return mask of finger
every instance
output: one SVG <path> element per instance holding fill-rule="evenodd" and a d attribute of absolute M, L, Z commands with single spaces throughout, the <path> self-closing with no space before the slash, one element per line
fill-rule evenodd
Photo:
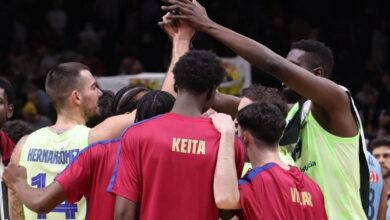
<path fill-rule="evenodd" d="M 193 3 L 198 7 L 202 7 L 202 5 L 196 0 L 192 0 Z"/>
<path fill-rule="evenodd" d="M 168 19 L 173 19 L 171 20 L 176 19 L 178 19 L 187 20 L 191 17 L 187 15 L 169 15 Z"/>
<path fill-rule="evenodd" d="M 164 22 L 168 22 L 167 16 L 168 16 L 172 13 L 168 12 L 162 17 L 162 21 Z"/>
<path fill-rule="evenodd" d="M 189 9 L 190 8 L 181 5 L 179 4 L 173 4 L 175 5 L 165 6 L 161 6 L 161 9 L 165 11 L 177 11 L 181 13 L 187 13 L 188 15 Z"/>
<path fill-rule="evenodd" d="M 170 4 L 183 4 L 184 5 L 192 3 L 190 1 L 176 0 L 164 0 L 162 1 Z"/>
<path fill-rule="evenodd" d="M 193 5 L 187 4 L 182 2 L 176 1 L 170 5 L 166 6 L 166 5 L 161 6 L 162 9 L 168 11 L 166 10 L 170 11 L 177 10 L 175 11 L 180 11 L 180 12 L 184 10 L 190 10 Z"/>

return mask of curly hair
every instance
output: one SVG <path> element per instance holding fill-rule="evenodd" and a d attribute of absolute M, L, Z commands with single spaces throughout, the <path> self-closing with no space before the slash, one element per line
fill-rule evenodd
<path fill-rule="evenodd" d="M 269 103 L 254 103 L 245 107 L 238 112 L 237 119 L 238 123 L 243 130 L 248 130 L 255 139 L 262 141 L 272 146 L 277 146 L 278 142 L 282 135 L 286 124 L 284 116 L 281 111 L 280 108 L 273 104 Z"/>
<path fill-rule="evenodd" d="M 30 125 L 25 122 L 21 120 L 13 120 L 11 121 L 7 121 L 4 125 L 2 129 L 10 138 L 14 143 L 16 143 L 24 136 L 30 134 L 33 130 Z"/>
<path fill-rule="evenodd" d="M 221 61 L 217 58 L 215 54 L 207 51 L 197 50 L 192 50 L 183 55 L 176 64 L 173 70 L 174 77 L 175 81 L 175 89 L 184 89 L 198 94 L 209 91 L 209 90 L 219 86 L 223 79 L 226 74 L 226 72 L 222 65 Z"/>
<path fill-rule="evenodd" d="M 174 96 L 169 93 L 164 91 L 156 90 L 157 91 L 152 91 L 143 96 L 139 101 L 137 106 L 137 110 L 135 119 L 135 123 L 155 116 L 161 114 L 171 111 L 172 108 L 174 104 L 175 100 Z"/>

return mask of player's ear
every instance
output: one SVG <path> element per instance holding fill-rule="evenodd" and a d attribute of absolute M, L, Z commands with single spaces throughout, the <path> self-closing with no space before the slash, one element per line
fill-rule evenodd
<path fill-rule="evenodd" d="M 315 74 L 314 75 L 322 77 L 325 77 L 325 71 L 323 67 L 318 67 L 316 68 L 315 68 L 311 71 Z"/>
<path fill-rule="evenodd" d="M 174 92 L 177 93 L 178 93 L 178 86 L 175 82 L 174 84 Z"/>
<path fill-rule="evenodd" d="M 70 95 L 70 97 L 69 97 L 72 103 L 78 105 L 80 105 L 81 101 L 81 95 L 77 90 L 73 90 Z"/>
<path fill-rule="evenodd" d="M 13 116 L 14 110 L 14 105 L 13 104 L 9 104 L 8 106 L 7 113 L 7 119 L 9 119 Z"/>

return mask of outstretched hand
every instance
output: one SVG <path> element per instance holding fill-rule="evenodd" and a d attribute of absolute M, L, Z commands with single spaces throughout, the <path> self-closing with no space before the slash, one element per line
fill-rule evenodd
<path fill-rule="evenodd" d="M 195 0 L 192 1 L 188 0 L 162 0 L 165 2 L 171 4 L 168 6 L 162 6 L 162 10 L 167 11 L 177 11 L 179 14 L 174 14 L 170 13 L 167 17 L 167 19 L 175 20 L 179 20 L 187 22 L 190 25 L 197 30 L 203 31 L 209 27 L 213 22 L 209 19 L 207 14 L 205 8 L 201 5 Z"/>
<path fill-rule="evenodd" d="M 15 185 L 19 183 L 27 182 L 27 175 L 25 167 L 16 165 L 16 164 L 11 163 L 6 167 L 5 167 L 2 178 L 2 180 L 6 183 L 7 187 L 13 190 L 14 190 Z"/>
<path fill-rule="evenodd" d="M 217 114 L 210 115 L 210 117 L 216 129 L 221 133 L 235 133 L 235 125 L 233 121 L 231 116 L 226 114 L 221 113 L 217 113 Z"/>
<path fill-rule="evenodd" d="M 196 31 L 184 21 L 174 20 L 169 18 L 169 17 L 171 15 L 170 11 L 163 16 L 162 21 L 157 24 L 166 32 L 171 41 L 175 39 L 178 40 L 187 40 L 191 41 L 195 35 Z"/>

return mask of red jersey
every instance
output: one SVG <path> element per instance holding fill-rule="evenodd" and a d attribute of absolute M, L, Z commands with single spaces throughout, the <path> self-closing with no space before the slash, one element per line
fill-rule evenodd
<path fill-rule="evenodd" d="M 114 215 L 115 196 L 107 192 L 106 190 L 110 180 L 117 156 L 119 156 L 120 148 L 120 139 L 115 139 L 95 143 L 91 145 L 79 153 L 79 154 L 68 166 L 61 174 L 57 176 L 55 180 L 62 186 L 67 196 L 67 200 L 72 203 L 78 202 L 83 196 L 87 198 L 87 219 L 94 219 L 98 220 L 103 219 L 113 219 Z"/>
<path fill-rule="evenodd" d="M 0 152 L 4 166 L 7 166 L 10 160 L 12 152 L 13 152 L 15 145 L 15 144 L 8 136 L 4 131 L 0 131 Z"/>
<path fill-rule="evenodd" d="M 214 127 L 210 119 L 201 117 L 188 117 L 172 113 L 168 113 L 149 120 L 141 122 L 130 128 L 122 135 L 121 150 L 118 166 L 114 171 L 113 179 L 114 183 L 107 188 L 117 195 L 140 204 L 140 219 L 146 220 L 165 219 L 184 219 L 188 220 L 211 219 L 218 219 L 218 210 L 215 203 L 213 193 L 213 180 L 220 138 L 220 134 Z M 236 140 L 235 147 L 236 151 L 236 162 L 238 169 L 238 173 L 241 173 L 244 159 L 243 147 L 240 141 Z"/>
<path fill-rule="evenodd" d="M 289 170 L 285 170 L 275 163 L 269 163 L 263 166 L 254 168 L 248 172 L 246 176 L 239 180 L 240 199 L 243 212 L 244 219 L 248 220 L 269 219 L 282 220 L 286 219 L 293 220 L 322 220 L 327 219 L 324 204 L 323 194 L 317 184 L 302 173 L 295 167 L 291 166 Z"/>

